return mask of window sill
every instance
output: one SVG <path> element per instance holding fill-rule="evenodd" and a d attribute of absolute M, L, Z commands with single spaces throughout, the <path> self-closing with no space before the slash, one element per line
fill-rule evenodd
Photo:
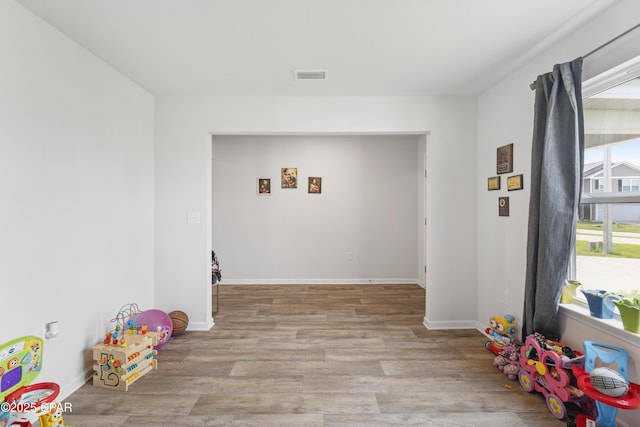
<path fill-rule="evenodd" d="M 618 339 L 628 343 L 636 347 L 640 347 L 640 335 L 624 330 L 620 316 L 616 313 L 612 319 L 601 319 L 591 315 L 587 306 L 579 303 L 570 304 L 560 304 L 559 308 L 559 312 L 569 318 L 588 326 L 592 327 Z"/>

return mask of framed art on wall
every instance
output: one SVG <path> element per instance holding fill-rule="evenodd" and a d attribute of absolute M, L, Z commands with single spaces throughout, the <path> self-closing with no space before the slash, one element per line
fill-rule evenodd
<path fill-rule="evenodd" d="M 499 197 L 498 201 L 499 207 L 499 216 L 509 216 L 509 197 Z"/>
<path fill-rule="evenodd" d="M 293 188 L 293 189 L 297 188 L 297 168 L 281 168 L 281 188 Z"/>
<path fill-rule="evenodd" d="M 322 191 L 322 177 L 308 177 L 308 193 L 316 194 L 320 194 Z"/>
<path fill-rule="evenodd" d="M 494 176 L 496 177 L 492 177 L 488 178 L 487 187 L 488 190 L 500 190 L 501 184 L 501 177 L 499 176 Z"/>
<path fill-rule="evenodd" d="M 513 172 L 513 144 L 514 143 L 499 147 L 497 150 L 497 173 L 500 174 Z"/>
<path fill-rule="evenodd" d="M 507 178 L 507 190 L 509 191 L 518 190 L 522 190 L 523 188 L 523 175 L 521 174 L 519 175 L 511 176 Z"/>
<path fill-rule="evenodd" d="M 258 178 L 257 181 L 257 189 L 258 195 L 271 195 L 271 178 Z"/>

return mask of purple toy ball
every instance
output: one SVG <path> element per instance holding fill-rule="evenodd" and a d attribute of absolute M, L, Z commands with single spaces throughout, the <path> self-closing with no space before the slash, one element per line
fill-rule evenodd
<path fill-rule="evenodd" d="M 168 314 L 161 310 L 155 309 L 149 309 L 151 310 L 146 310 L 136 315 L 136 323 L 139 325 L 146 325 L 148 332 L 158 332 L 158 343 L 153 347 L 157 349 L 161 348 L 170 338 L 172 333 L 173 327 L 172 321 Z"/>

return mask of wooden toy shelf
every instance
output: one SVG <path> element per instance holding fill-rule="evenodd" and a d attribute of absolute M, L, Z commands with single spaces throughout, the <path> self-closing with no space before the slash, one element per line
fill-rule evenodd
<path fill-rule="evenodd" d="M 158 343 L 157 333 L 149 332 L 145 334 L 129 334 L 125 335 L 126 346 L 100 343 L 93 347 L 94 371 L 92 385 L 122 391 L 128 391 L 130 385 L 152 370 L 157 368 L 156 351 L 153 347 Z"/>

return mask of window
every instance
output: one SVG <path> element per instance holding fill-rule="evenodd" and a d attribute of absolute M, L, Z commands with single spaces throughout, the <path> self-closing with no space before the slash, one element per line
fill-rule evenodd
<path fill-rule="evenodd" d="M 640 191 L 640 179 L 621 179 L 619 180 L 618 181 L 618 191 L 621 192 L 635 192 Z"/>
<path fill-rule="evenodd" d="M 576 254 L 570 277 L 582 283 L 584 289 L 598 289 L 640 297 L 640 93 L 640 58 L 636 58 L 635 66 L 619 70 L 612 74 L 595 78 L 584 84 L 585 151 L 584 155 L 583 190 L 576 231 Z"/>
<path fill-rule="evenodd" d="M 594 189 L 597 190 L 604 190 L 604 182 L 600 179 L 595 179 L 594 182 L 595 182 Z"/>

